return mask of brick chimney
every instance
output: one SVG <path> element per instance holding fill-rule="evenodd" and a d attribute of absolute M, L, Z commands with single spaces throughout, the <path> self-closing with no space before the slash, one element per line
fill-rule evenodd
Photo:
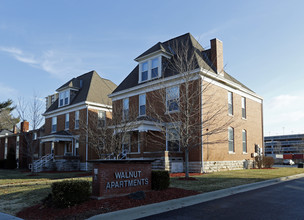
<path fill-rule="evenodd" d="M 21 123 L 21 132 L 28 132 L 29 130 L 29 122 L 25 120 L 22 122 Z"/>
<path fill-rule="evenodd" d="M 210 40 L 211 46 L 211 61 L 216 72 L 221 75 L 224 75 L 223 55 L 223 45 L 222 41 L 221 41 L 216 38 Z"/>

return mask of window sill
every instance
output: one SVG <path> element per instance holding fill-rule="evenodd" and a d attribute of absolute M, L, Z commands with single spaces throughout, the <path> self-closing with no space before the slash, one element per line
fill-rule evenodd
<path fill-rule="evenodd" d="M 181 112 L 179 111 L 181 110 L 176 110 L 172 111 L 166 111 L 165 114 L 166 115 L 177 113 Z"/>
<path fill-rule="evenodd" d="M 247 120 L 247 118 L 243 118 L 242 116 L 242 120 Z"/>
<path fill-rule="evenodd" d="M 243 155 L 248 155 L 248 153 L 247 152 L 243 152 Z"/>
<path fill-rule="evenodd" d="M 230 152 L 227 153 L 231 154 L 235 154 L 235 152 L 228 151 Z"/>
<path fill-rule="evenodd" d="M 130 152 L 127 154 L 140 154 L 140 152 Z"/>
<path fill-rule="evenodd" d="M 235 116 L 233 114 L 229 114 L 228 112 L 228 116 L 233 117 Z"/>

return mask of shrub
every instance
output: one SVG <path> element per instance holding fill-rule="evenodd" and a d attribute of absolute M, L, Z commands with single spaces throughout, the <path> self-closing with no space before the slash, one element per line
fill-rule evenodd
<path fill-rule="evenodd" d="M 262 156 L 256 156 L 255 159 L 256 164 L 259 169 L 261 169 L 263 164 L 263 160 Z"/>
<path fill-rule="evenodd" d="M 75 204 L 79 204 L 89 199 L 90 195 L 90 183 L 87 181 L 76 180 L 78 181 L 67 181 L 57 182 L 53 183 L 51 187 L 52 189 L 52 200 L 55 206 L 61 208 L 69 207 L 75 205 Z"/>
<path fill-rule="evenodd" d="M 13 169 L 17 168 L 16 154 L 14 149 L 13 148 L 9 148 L 9 150 L 7 156 L 7 160 L 5 166 L 5 168 L 9 169 Z"/>
<path fill-rule="evenodd" d="M 265 168 L 271 168 L 274 164 L 274 158 L 272 157 L 263 157 L 263 164 Z"/>
<path fill-rule="evenodd" d="M 151 184 L 152 190 L 163 190 L 168 188 L 170 184 L 170 180 L 169 173 L 168 171 L 152 171 L 152 178 Z"/>
<path fill-rule="evenodd" d="M 6 161 L 8 161 L 6 159 L 2 159 L 1 161 L 0 159 L 0 169 L 4 169 L 6 165 Z"/>

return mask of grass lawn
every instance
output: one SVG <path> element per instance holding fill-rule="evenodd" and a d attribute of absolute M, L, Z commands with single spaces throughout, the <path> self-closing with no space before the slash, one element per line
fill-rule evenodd
<path fill-rule="evenodd" d="M 38 203 L 48 195 L 51 191 L 51 186 L 52 182 L 59 181 L 66 179 L 70 179 L 74 178 L 86 180 L 91 180 L 91 178 L 85 177 L 76 177 L 80 174 L 84 174 L 84 172 L 75 172 L 53 173 L 44 173 L 32 174 L 28 172 L 22 172 L 18 170 L 0 170 L 0 212 L 8 213 L 9 214 L 14 215 L 25 207 L 34 205 Z"/>
<path fill-rule="evenodd" d="M 76 177 L 84 172 L 51 173 L 39 173 L 34 175 L 16 170 L 0 170 L 0 212 L 2 212 L 14 215 L 25 207 L 31 206 L 41 202 L 51 191 L 51 183 L 55 181 L 60 181 L 67 178 L 71 179 Z M 240 185 L 276 178 L 285 176 L 289 176 L 301 173 L 304 173 L 304 169 L 292 168 L 278 168 L 276 169 L 253 169 L 249 170 L 227 171 L 208 174 L 205 174 L 201 176 L 194 176 L 198 180 L 189 181 L 181 180 L 177 177 L 171 179 L 170 187 L 174 187 L 198 191 L 199 192 L 207 192 L 230 187 Z M 92 177 L 78 177 L 77 179 L 87 180 L 92 181 Z"/>
<path fill-rule="evenodd" d="M 198 180 L 189 181 L 181 180 L 177 177 L 171 178 L 170 187 L 174 187 L 197 191 L 200 192 L 208 192 L 212 191 L 231 187 L 246 184 L 272 179 L 280 177 L 289 176 L 304 173 L 304 169 L 292 168 L 276 168 L 274 169 L 258 169 L 240 170 L 217 172 L 213 173 L 205 174 L 201 176 L 193 176 Z"/>

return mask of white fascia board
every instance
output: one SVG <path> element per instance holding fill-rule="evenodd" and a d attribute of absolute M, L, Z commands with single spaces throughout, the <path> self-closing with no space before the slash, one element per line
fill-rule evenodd
<path fill-rule="evenodd" d="M 182 78 L 183 74 L 179 74 L 168 77 L 159 79 L 144 83 L 128 89 L 117 92 L 113 94 L 113 93 L 108 96 L 113 99 L 111 100 L 114 101 L 133 96 L 157 90 L 163 88 L 164 88 L 164 84 L 168 87 L 181 84 L 184 80 Z M 192 71 L 191 70 L 191 74 L 196 73 L 200 71 L 200 69 L 196 69 Z M 193 77 L 193 81 L 194 80 L 198 78 Z"/>
<path fill-rule="evenodd" d="M 98 110 L 110 111 L 112 110 L 112 106 L 98 103 L 85 101 L 86 102 L 82 102 L 75 104 L 63 107 L 61 107 L 53 111 L 42 114 L 46 118 L 54 117 L 60 115 L 69 113 L 73 111 L 76 111 L 84 109 L 88 107 L 92 109 L 94 109 L 94 108 Z"/>
<path fill-rule="evenodd" d="M 259 103 L 262 103 L 263 98 L 255 93 L 251 91 L 246 89 L 238 84 L 226 79 L 222 76 L 217 74 L 215 74 L 207 70 L 203 69 L 201 69 L 202 75 L 202 80 L 203 80 L 212 84 L 216 85 L 229 91 L 231 91 L 245 97 L 253 100 Z"/>
<path fill-rule="evenodd" d="M 110 126 L 108 127 L 115 130 L 115 133 L 119 133 L 123 131 L 121 130 L 128 131 L 136 131 L 143 132 L 151 130 L 154 131 L 162 131 L 160 127 L 163 127 L 162 124 L 156 122 L 146 121 L 148 120 L 143 120 L 141 121 L 129 122 L 126 124 L 122 124 Z"/>
<path fill-rule="evenodd" d="M 85 104 L 91 109 L 98 109 L 106 111 L 112 111 L 112 107 L 111 105 L 107 105 L 99 103 L 93 102 L 85 101 Z"/>
<path fill-rule="evenodd" d="M 159 51 L 156 51 L 152 53 L 146 55 L 137 59 L 134 60 L 140 63 L 148 59 L 151 59 L 152 57 L 156 57 L 160 55 L 162 55 L 166 57 L 167 58 L 171 58 L 172 55 L 161 50 L 157 50 Z"/>

